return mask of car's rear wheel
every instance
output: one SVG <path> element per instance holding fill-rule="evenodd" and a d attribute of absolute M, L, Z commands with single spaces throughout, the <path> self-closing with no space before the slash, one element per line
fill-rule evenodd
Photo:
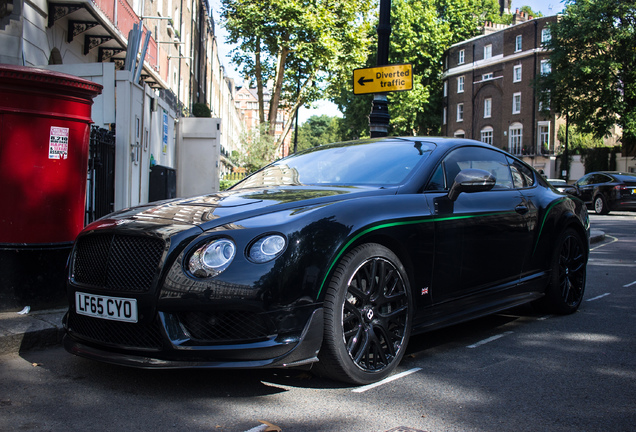
<path fill-rule="evenodd" d="M 552 260 L 550 282 L 546 291 L 545 297 L 541 303 L 547 311 L 562 314 L 569 314 L 575 312 L 580 305 L 584 294 L 586 279 L 587 249 L 585 242 L 575 230 L 569 228 L 562 233 L 557 241 Z"/>
<path fill-rule="evenodd" d="M 398 257 L 387 248 L 378 244 L 370 243 L 359 246 L 345 255 L 335 269 L 326 293 L 324 306 L 325 314 L 325 328 L 323 345 L 319 355 L 318 372 L 333 379 L 360 385 L 375 382 L 385 378 L 396 368 L 404 354 L 409 339 L 412 316 L 412 299 L 406 272 Z"/>
<path fill-rule="evenodd" d="M 605 199 L 602 195 L 599 195 L 595 197 L 594 202 L 594 209 L 597 214 L 599 214 L 604 215 L 609 213 L 609 208 Z"/>

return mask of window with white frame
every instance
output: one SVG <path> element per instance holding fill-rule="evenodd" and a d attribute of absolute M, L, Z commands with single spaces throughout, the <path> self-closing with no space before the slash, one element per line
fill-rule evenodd
<path fill-rule="evenodd" d="M 540 71 L 541 75 L 547 75 L 551 73 L 551 64 L 549 60 L 547 59 L 543 59 L 545 60 L 541 60 L 540 67 Z"/>
<path fill-rule="evenodd" d="M 465 50 L 463 49 L 458 52 L 458 64 L 463 64 L 465 61 Z"/>
<path fill-rule="evenodd" d="M 513 123 L 509 128 L 509 137 L 508 150 L 510 154 L 517 155 L 521 155 L 523 149 L 522 145 L 523 131 L 523 126 L 519 123 Z"/>
<path fill-rule="evenodd" d="M 456 131 L 455 130 L 454 137 L 459 138 L 465 138 L 465 134 L 464 130 L 460 129 Z"/>
<path fill-rule="evenodd" d="M 522 35 L 517 35 L 515 41 L 515 52 L 519 52 L 522 51 Z"/>
<path fill-rule="evenodd" d="M 457 122 L 459 122 L 463 121 L 464 113 L 464 105 L 463 103 L 459 103 L 458 105 L 457 103 Z"/>
<path fill-rule="evenodd" d="M 446 125 L 447 123 L 447 109 L 445 106 L 443 109 L 443 125 Z"/>
<path fill-rule="evenodd" d="M 551 40 L 551 36 L 550 29 L 546 28 L 543 28 L 541 32 L 541 42 L 544 43 L 545 43 Z"/>
<path fill-rule="evenodd" d="M 492 57 L 492 44 L 487 44 L 489 45 L 484 46 L 484 59 L 488 59 Z"/>
<path fill-rule="evenodd" d="M 549 110 L 550 108 L 550 92 L 551 91 L 547 90 L 541 95 L 543 100 L 539 100 L 538 107 L 538 111 Z"/>
<path fill-rule="evenodd" d="M 448 83 L 449 82 L 445 81 L 443 83 L 443 96 L 446 97 L 448 96 Z"/>
<path fill-rule="evenodd" d="M 521 111 L 521 93 L 514 93 L 513 96 L 513 102 L 512 113 L 515 114 L 519 114 Z"/>
<path fill-rule="evenodd" d="M 482 74 L 482 81 L 490 80 L 494 78 L 494 74 L 492 73 Z"/>
<path fill-rule="evenodd" d="M 515 65 L 513 68 L 513 82 L 520 82 L 522 79 L 522 65 Z"/>
<path fill-rule="evenodd" d="M 538 149 L 537 154 L 548 154 L 550 149 L 550 122 L 538 122 Z"/>
<path fill-rule="evenodd" d="M 457 93 L 463 93 L 464 91 L 464 84 L 465 80 L 464 76 L 461 76 L 457 78 Z"/>
<path fill-rule="evenodd" d="M 484 118 L 490 118 L 492 114 L 492 100 L 491 98 L 487 98 L 485 99 L 484 100 Z"/>
<path fill-rule="evenodd" d="M 481 141 L 488 144 L 493 145 L 493 128 L 489 126 L 485 127 L 481 130 Z"/>

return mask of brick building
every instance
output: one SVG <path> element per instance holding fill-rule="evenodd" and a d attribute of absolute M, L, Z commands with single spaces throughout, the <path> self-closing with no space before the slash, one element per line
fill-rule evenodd
<path fill-rule="evenodd" d="M 543 111 L 536 97 L 532 82 L 540 74 L 550 72 L 549 54 L 543 47 L 542 43 L 550 38 L 548 24 L 557 20 L 555 16 L 534 19 L 522 13 L 514 15 L 516 24 L 510 26 L 490 24 L 485 27 L 483 35 L 453 45 L 444 55 L 442 135 L 469 138 L 485 142 L 520 156 L 536 168 L 544 170 L 547 175 L 554 175 L 554 155 L 560 150 L 555 136 L 559 125 L 562 121 L 548 111 Z"/>

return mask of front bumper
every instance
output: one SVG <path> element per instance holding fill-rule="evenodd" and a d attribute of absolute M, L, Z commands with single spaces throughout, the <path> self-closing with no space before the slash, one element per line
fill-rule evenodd
<path fill-rule="evenodd" d="M 97 318 L 88 318 L 88 322 L 71 311 L 63 318 L 66 331 L 63 342 L 65 349 L 72 354 L 108 363 L 141 368 L 247 368 L 292 367 L 315 362 L 322 342 L 323 332 L 323 308 L 314 308 L 301 332 L 273 335 L 250 341 L 226 343 L 206 344 L 183 332 L 183 327 L 178 328 L 173 314 L 160 312 L 150 325 L 131 327 Z M 118 335 L 116 341 L 104 333 L 109 332 Z"/>

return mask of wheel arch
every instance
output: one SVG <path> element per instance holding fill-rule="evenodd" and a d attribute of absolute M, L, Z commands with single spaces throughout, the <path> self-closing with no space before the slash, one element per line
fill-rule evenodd
<path fill-rule="evenodd" d="M 415 267 L 411 255 L 408 250 L 401 241 L 387 234 L 374 231 L 355 239 L 346 245 L 338 254 L 334 259 L 326 273 L 318 294 L 318 300 L 324 299 L 326 289 L 338 263 L 347 253 L 359 246 L 364 244 L 375 243 L 383 246 L 389 249 L 398 257 L 406 272 L 409 286 L 411 287 L 411 295 L 416 301 L 413 288 L 415 280 Z"/>

